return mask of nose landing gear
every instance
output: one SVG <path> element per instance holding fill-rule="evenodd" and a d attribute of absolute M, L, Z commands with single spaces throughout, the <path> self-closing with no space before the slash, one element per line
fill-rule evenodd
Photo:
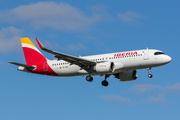
<path fill-rule="evenodd" d="M 148 74 L 148 77 L 151 78 L 154 76 L 152 74 Z"/>
<path fill-rule="evenodd" d="M 147 68 L 149 74 L 148 75 L 149 78 L 152 78 L 153 76 L 151 73 L 151 68 Z"/>

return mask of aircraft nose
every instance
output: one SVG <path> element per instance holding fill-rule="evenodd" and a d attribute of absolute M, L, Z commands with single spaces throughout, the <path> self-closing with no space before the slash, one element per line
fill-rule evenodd
<path fill-rule="evenodd" d="M 171 62 L 172 58 L 171 57 L 167 55 L 166 58 L 167 63 Z"/>

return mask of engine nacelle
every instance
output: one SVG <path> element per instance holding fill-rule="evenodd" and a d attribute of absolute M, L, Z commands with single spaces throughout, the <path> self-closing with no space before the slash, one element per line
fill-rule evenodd
<path fill-rule="evenodd" d="M 120 81 L 129 81 L 136 80 L 138 76 L 138 74 L 136 70 L 128 70 L 130 71 L 125 71 L 117 74 L 116 73 L 115 78 L 120 79 Z"/>
<path fill-rule="evenodd" d="M 113 62 L 105 62 L 101 63 L 97 63 L 95 67 L 94 68 L 95 71 L 98 72 L 104 73 L 107 72 L 113 72 L 115 68 L 115 66 Z"/>

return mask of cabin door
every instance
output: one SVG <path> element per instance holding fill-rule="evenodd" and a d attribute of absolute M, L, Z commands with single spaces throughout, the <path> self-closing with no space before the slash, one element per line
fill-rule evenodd
<path fill-rule="evenodd" d="M 144 60 L 148 60 L 149 58 L 149 50 L 147 49 L 143 51 L 143 58 Z"/>

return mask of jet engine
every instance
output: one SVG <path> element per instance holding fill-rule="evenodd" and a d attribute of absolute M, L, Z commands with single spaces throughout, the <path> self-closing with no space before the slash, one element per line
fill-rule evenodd
<path fill-rule="evenodd" d="M 116 74 L 115 73 L 115 78 L 120 79 L 120 81 L 129 81 L 136 80 L 138 76 L 138 74 L 136 70 L 128 70 L 130 71 L 126 71 Z"/>
<path fill-rule="evenodd" d="M 105 72 L 113 72 L 115 68 L 115 66 L 113 62 L 105 62 L 101 63 L 97 63 L 95 67 L 94 68 L 95 71 L 98 72 L 104 73 Z"/>

